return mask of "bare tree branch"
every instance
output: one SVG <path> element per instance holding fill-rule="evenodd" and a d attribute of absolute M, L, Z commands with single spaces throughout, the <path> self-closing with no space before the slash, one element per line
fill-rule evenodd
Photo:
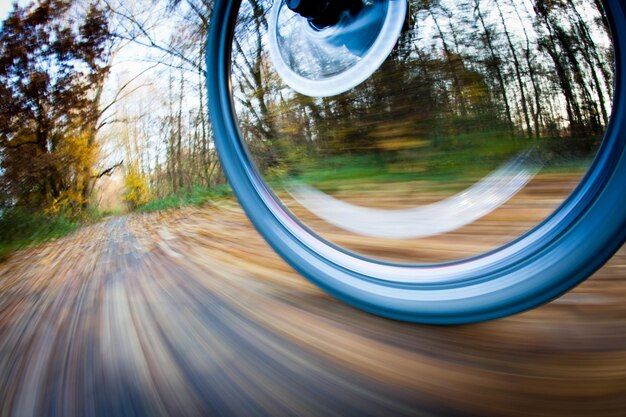
<path fill-rule="evenodd" d="M 115 170 L 116 169 L 123 165 L 124 161 L 122 160 L 116 164 L 100 172 L 99 174 L 93 176 L 91 177 L 95 179 L 99 179 L 105 176 L 111 176 Z"/>

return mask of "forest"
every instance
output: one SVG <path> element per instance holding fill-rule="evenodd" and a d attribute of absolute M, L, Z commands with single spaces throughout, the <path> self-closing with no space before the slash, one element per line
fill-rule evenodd
<path fill-rule="evenodd" d="M 523 149 L 536 148 L 544 166 L 582 166 L 592 158 L 611 116 L 614 75 L 610 25 L 599 0 L 411 0 L 405 27 L 392 55 L 370 79 L 345 94 L 316 99 L 293 92 L 277 75 L 267 52 L 270 0 L 243 0 L 233 42 L 233 96 L 242 134 L 259 169 L 270 182 L 296 178 L 323 187 L 327 179 L 345 178 L 366 184 L 375 175 L 394 183 L 407 179 L 481 176 Z M 198 204 L 230 193 L 215 150 L 207 109 L 205 47 L 213 0 L 38 0 L 15 3 L 0 25 L 0 241 L 12 247 L 23 242 L 56 236 L 110 212 L 159 209 L 186 204 Z"/>
<path fill-rule="evenodd" d="M 267 10 L 271 2 L 249 2 L 242 7 L 233 62 L 234 93 L 243 133 L 262 172 L 284 176 L 319 179 L 322 167 L 344 168 L 348 160 L 359 161 L 371 171 L 411 174 L 419 164 L 423 173 L 470 175 L 474 167 L 483 174 L 484 168 L 492 169 L 512 154 L 531 147 L 537 149 L 543 164 L 554 166 L 593 158 L 611 114 L 614 74 L 610 29 L 600 1 L 558 1 L 472 0 L 468 1 L 411 1 L 404 31 L 392 54 L 378 71 L 364 83 L 339 96 L 316 99 L 293 93 L 279 78 L 265 53 L 268 28 L 267 17 L 259 10 Z M 295 62 L 306 62 L 306 53 L 291 58 Z"/>

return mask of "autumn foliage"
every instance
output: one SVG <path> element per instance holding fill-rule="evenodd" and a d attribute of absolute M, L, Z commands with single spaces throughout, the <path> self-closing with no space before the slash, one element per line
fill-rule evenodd
<path fill-rule="evenodd" d="M 94 5 L 81 9 L 71 0 L 40 0 L 34 4 L 23 7 L 16 6 L 2 26 L 0 35 L 0 205 L 10 208 L 16 206 L 49 212 L 78 212 L 88 204 L 96 175 L 93 171 L 98 155 L 98 146 L 96 140 L 100 97 L 108 70 L 108 47 L 111 36 L 109 32 L 107 18 L 103 10 Z"/>
<path fill-rule="evenodd" d="M 146 176 L 142 175 L 137 165 L 132 165 L 127 171 L 124 180 L 124 184 L 125 190 L 123 198 L 128 207 L 132 210 L 136 209 L 141 206 L 146 204 L 149 200 L 150 195 L 148 187 L 148 180 Z"/>

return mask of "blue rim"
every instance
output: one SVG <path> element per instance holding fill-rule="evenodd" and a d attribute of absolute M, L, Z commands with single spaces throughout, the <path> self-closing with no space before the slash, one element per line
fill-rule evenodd
<path fill-rule="evenodd" d="M 363 258 L 347 252 L 341 252 L 342 259 L 348 259 L 348 265 L 321 253 L 342 251 L 305 228 L 283 207 L 264 182 L 255 167 L 241 138 L 231 96 L 230 67 L 232 39 L 240 1 L 217 0 L 214 5 L 207 45 L 207 79 L 209 110 L 217 149 L 223 169 L 241 205 L 257 229 L 274 249 L 297 271 L 330 294 L 363 310 L 389 318 L 420 323 L 451 325 L 492 320 L 530 309 L 560 296 L 587 278 L 605 263 L 621 246 L 626 238 L 626 132 L 621 132 L 626 115 L 622 98 L 626 93 L 623 81 L 626 67 L 621 49 L 626 42 L 626 15 L 621 0 L 605 0 L 604 4 L 611 24 L 616 61 L 616 81 L 612 116 L 599 151 L 587 174 L 573 193 L 548 219 L 517 240 L 496 250 L 471 259 L 439 265 L 413 266 L 387 264 Z M 418 276 L 438 275 L 437 282 L 396 282 L 383 279 L 373 272 L 378 267 L 412 273 Z M 360 268 L 351 268 L 352 261 Z M 370 265 L 372 273 L 364 266 Z"/>

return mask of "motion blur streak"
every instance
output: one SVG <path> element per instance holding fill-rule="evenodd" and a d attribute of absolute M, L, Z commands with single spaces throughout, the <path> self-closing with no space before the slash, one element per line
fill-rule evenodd
<path fill-rule="evenodd" d="M 532 415 L 592 416 L 626 416 L 626 252 L 620 252 L 612 262 L 582 286 L 549 305 L 518 317 L 474 326 L 442 328 L 399 323 L 367 315 L 329 297 L 292 271 L 266 246 L 234 203 L 222 207 L 184 210 L 171 214 L 141 215 L 107 221 L 40 248 L 18 253 L 0 266 L 0 410 L 1 416 L 118 416 L 283 415 L 360 416 L 425 415 L 527 416 Z"/>
<path fill-rule="evenodd" d="M 492 212 L 507 202 L 529 183 L 539 170 L 539 166 L 524 166 L 524 160 L 530 153 L 529 151 L 512 160 L 462 192 L 431 204 L 405 209 L 385 210 L 357 206 L 340 200 L 304 184 L 296 184 L 289 189 L 290 194 L 303 206 L 319 217 L 340 228 L 360 235 L 383 238 L 407 239 L 434 236 L 455 230 L 472 223 Z"/>

